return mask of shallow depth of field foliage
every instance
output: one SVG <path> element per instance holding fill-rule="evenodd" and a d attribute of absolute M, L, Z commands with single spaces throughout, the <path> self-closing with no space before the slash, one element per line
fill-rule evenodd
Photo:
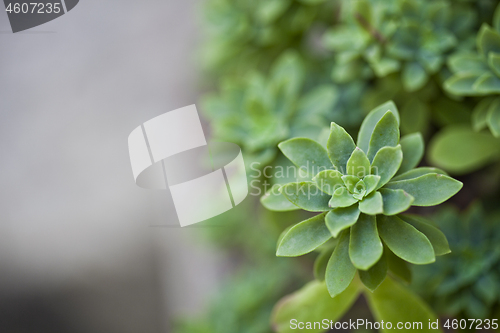
<path fill-rule="evenodd" d="M 206 223 L 206 241 L 223 250 L 235 265 L 204 313 L 195 320 L 178 318 L 176 333 L 292 332 L 289 319 L 307 322 L 361 318 L 387 322 L 420 321 L 426 323 L 437 318 L 468 319 L 496 319 L 500 314 L 500 186 L 500 5 L 495 0 L 206 0 L 202 5 L 204 37 L 198 62 L 204 74 L 204 92 L 199 104 L 215 138 L 236 143 L 242 148 L 253 193 L 238 207 Z M 292 175 L 275 172 L 292 167 L 299 170 Z"/>

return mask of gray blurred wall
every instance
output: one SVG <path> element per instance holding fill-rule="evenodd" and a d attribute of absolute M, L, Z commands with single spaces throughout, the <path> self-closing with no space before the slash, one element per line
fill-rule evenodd
<path fill-rule="evenodd" d="M 197 102 L 197 79 L 196 54 L 199 31 L 198 4 L 196 0 L 142 1 L 123 0 L 115 1 L 82 0 L 71 12 L 53 21 L 25 32 L 11 34 L 6 12 L 0 12 L 0 332 L 167 332 L 173 315 L 198 313 L 217 284 L 224 258 L 198 241 L 202 228 L 150 227 L 154 225 L 177 224 L 177 219 L 168 192 L 143 190 L 134 184 L 128 157 L 127 136 L 136 126 L 162 113 Z"/>

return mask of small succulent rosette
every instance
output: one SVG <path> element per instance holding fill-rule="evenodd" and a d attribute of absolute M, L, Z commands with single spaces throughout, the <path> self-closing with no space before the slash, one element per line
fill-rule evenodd
<path fill-rule="evenodd" d="M 393 102 L 387 102 L 371 111 L 362 123 L 356 145 L 350 135 L 339 125 L 332 123 L 326 149 L 318 142 L 304 138 L 295 138 L 279 143 L 280 150 L 298 169 L 297 176 L 302 177 L 301 181 L 274 187 L 261 198 L 263 205 L 270 210 L 281 211 L 300 209 L 320 214 L 294 225 L 284 232 L 278 242 L 277 255 L 287 257 L 300 256 L 317 249 L 322 251 L 315 264 L 315 274 L 318 279 L 325 279 L 329 293 L 333 297 L 339 294 L 349 286 L 358 269 L 360 279 L 369 290 L 374 290 L 384 281 L 388 270 L 407 281 L 411 277 L 406 262 L 417 264 L 427 264 L 435 261 L 435 257 L 450 252 L 446 238 L 433 222 L 419 216 L 401 214 L 412 206 L 432 206 L 444 202 L 460 190 L 462 183 L 450 177 L 443 170 L 427 167 L 417 167 L 424 153 L 423 139 L 420 134 L 410 134 L 400 140 L 398 111 Z"/>

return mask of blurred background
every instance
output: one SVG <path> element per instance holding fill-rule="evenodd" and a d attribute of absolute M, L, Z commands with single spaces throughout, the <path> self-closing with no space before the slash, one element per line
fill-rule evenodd
<path fill-rule="evenodd" d="M 199 311 L 225 271 L 227 263 L 218 251 L 199 241 L 203 228 L 179 228 L 176 214 L 167 191 L 145 190 L 135 186 L 128 157 L 127 137 L 136 126 L 162 113 L 198 102 L 196 50 L 199 34 L 196 1 L 131 1 L 108 2 L 85 0 L 69 13 L 51 22 L 23 32 L 12 34 L 6 13 L 0 10 L 0 171 L 0 332 L 170 332 L 171 317 Z"/>

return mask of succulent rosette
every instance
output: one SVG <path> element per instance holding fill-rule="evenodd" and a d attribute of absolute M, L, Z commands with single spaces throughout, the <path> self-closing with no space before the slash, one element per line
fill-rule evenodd
<path fill-rule="evenodd" d="M 433 222 L 419 216 L 401 214 L 412 206 L 432 206 L 444 202 L 460 190 L 462 183 L 448 176 L 444 171 L 429 167 L 417 167 L 424 153 L 424 143 L 420 134 L 411 134 L 400 139 L 399 126 L 399 114 L 393 102 L 387 102 L 371 111 L 362 123 L 356 144 L 350 135 L 339 125 L 332 123 L 326 149 L 318 142 L 305 138 L 295 138 L 279 143 L 279 149 L 299 170 L 300 181 L 275 187 L 260 200 L 264 206 L 275 211 L 302 209 L 320 214 L 294 225 L 284 232 L 278 242 L 277 255 L 285 257 L 300 256 L 319 248 L 321 252 L 315 264 L 315 274 L 318 279 L 325 279 L 329 293 L 333 298 L 348 287 L 358 270 L 361 280 L 367 288 L 373 291 L 384 281 L 388 270 L 404 279 L 410 279 L 406 262 L 416 264 L 427 264 L 435 261 L 435 257 L 449 252 L 448 243 L 444 235 Z"/>

